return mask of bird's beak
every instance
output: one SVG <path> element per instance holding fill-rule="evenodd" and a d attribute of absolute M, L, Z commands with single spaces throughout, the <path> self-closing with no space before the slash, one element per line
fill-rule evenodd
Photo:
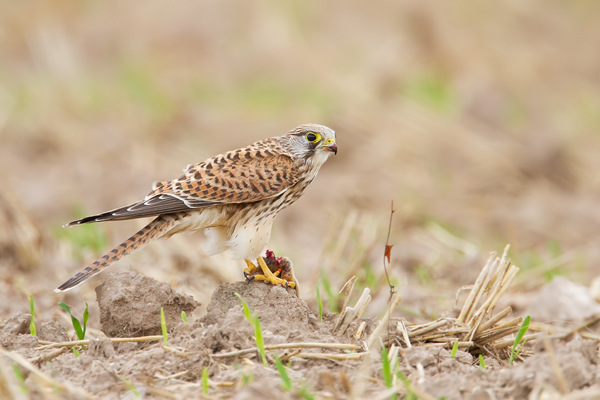
<path fill-rule="evenodd" d="M 332 152 L 337 155 L 337 146 L 335 142 L 332 143 L 328 145 L 324 145 L 323 147 L 331 152 Z"/>

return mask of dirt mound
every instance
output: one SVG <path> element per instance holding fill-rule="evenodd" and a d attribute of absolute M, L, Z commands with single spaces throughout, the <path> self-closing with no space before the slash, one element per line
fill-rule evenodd
<path fill-rule="evenodd" d="M 135 337 L 161 334 L 160 311 L 163 307 L 168 328 L 173 327 L 181 322 L 181 311 L 190 312 L 200 305 L 191 296 L 187 296 L 176 293 L 168 284 L 159 282 L 153 279 L 133 272 L 108 273 L 105 282 L 96 288 L 96 293 L 99 307 L 102 330 L 108 337 Z"/>
<path fill-rule="evenodd" d="M 253 283 L 238 282 L 219 286 L 214 293 L 208 308 L 208 314 L 195 325 L 195 329 L 206 329 L 209 339 L 205 339 L 201 347 L 210 348 L 215 354 L 221 350 L 230 351 L 254 346 L 254 328 L 244 317 L 241 300 L 235 296 L 236 292 L 246 301 L 249 307 L 259 317 L 265 341 L 270 344 L 276 344 L 295 341 L 315 341 L 322 342 L 340 340 L 331 335 L 331 324 L 337 315 L 326 316 L 324 323 L 318 323 L 318 316 L 311 311 L 305 301 L 297 297 L 295 289 L 269 285 L 259 282 Z"/>

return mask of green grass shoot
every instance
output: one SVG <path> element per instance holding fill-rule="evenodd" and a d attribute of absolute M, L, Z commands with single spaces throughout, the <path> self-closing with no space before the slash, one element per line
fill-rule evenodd
<path fill-rule="evenodd" d="M 382 373 L 385 384 L 387 388 L 391 388 L 393 384 L 392 373 L 389 357 L 389 353 L 387 347 L 382 345 L 381 348 Z M 395 396 L 391 397 L 395 399 Z"/>
<path fill-rule="evenodd" d="M 184 310 L 183 312 L 182 310 L 181 314 L 181 318 L 184 323 L 188 323 L 187 315 Z"/>
<path fill-rule="evenodd" d="M 236 368 L 240 373 L 242 378 L 242 382 L 243 386 L 250 384 L 253 380 L 254 377 L 252 372 L 248 373 L 247 375 L 245 371 L 239 364 L 234 364 L 234 368 Z"/>
<path fill-rule="evenodd" d="M 316 286 L 316 295 L 318 303 L 319 317 L 319 321 L 322 322 L 322 313 L 323 307 L 320 292 L 320 287 L 321 279 L 319 279 Z"/>
<path fill-rule="evenodd" d="M 511 354 L 509 360 L 509 364 L 512 364 L 515 358 L 519 355 L 523 348 L 525 344 L 526 340 L 523 339 L 525 335 L 528 330 L 530 322 L 530 318 L 528 315 L 524 320 L 517 334 L 513 343 Z"/>
<path fill-rule="evenodd" d="M 87 323 L 89 314 L 88 305 L 86 301 L 86 308 L 83 314 L 82 323 L 76 318 L 72 314 L 69 306 L 65 303 L 59 302 L 59 306 L 68 313 L 71 317 L 73 327 L 77 336 L 79 340 L 84 340 L 87 327 Z"/>
<path fill-rule="evenodd" d="M 35 312 L 33 296 L 30 293 L 30 312 L 31 316 L 30 327 L 30 332 L 32 336 L 37 336 L 37 332 L 36 330 L 34 312 Z"/>
<path fill-rule="evenodd" d="M 457 339 L 454 344 L 452 349 L 450 357 L 453 358 L 455 358 L 459 347 L 459 343 Z"/>
<path fill-rule="evenodd" d="M 416 399 L 416 397 L 412 390 L 412 383 L 398 368 L 397 373 L 397 378 L 402 382 L 405 387 L 407 391 L 405 398 L 407 400 L 411 400 Z"/>
<path fill-rule="evenodd" d="M 277 355 L 274 355 L 275 364 L 278 371 L 282 380 L 282 387 L 284 391 L 289 392 L 292 388 L 292 382 L 283 363 Z"/>
<path fill-rule="evenodd" d="M 140 399 L 142 398 L 140 394 L 135 387 L 131 382 L 131 381 L 124 377 L 118 376 L 121 381 L 126 385 L 128 389 L 132 392 L 136 399 Z"/>
<path fill-rule="evenodd" d="M 322 280 L 323 288 L 328 298 L 328 306 L 330 311 L 334 313 L 339 313 L 338 306 L 338 293 L 332 289 L 331 284 L 329 280 L 326 276 L 322 276 Z"/>
<path fill-rule="evenodd" d="M 268 367 L 267 359 L 265 354 L 264 343 L 260 321 L 257 315 L 252 315 L 248 305 L 242 297 L 237 293 L 233 293 L 241 300 L 243 307 L 243 312 L 247 320 L 254 326 L 255 334 L 255 340 L 264 366 Z"/>
<path fill-rule="evenodd" d="M 485 360 L 482 354 L 479 354 L 479 361 L 481 369 L 485 370 L 486 369 L 486 365 Z"/>
<path fill-rule="evenodd" d="M 164 313 L 164 310 L 161 306 L 161 315 L 160 313 L 161 319 L 161 327 L 164 345 L 164 346 L 168 346 L 167 335 L 167 330 L 166 321 Z"/>
<path fill-rule="evenodd" d="M 304 385 L 299 389 L 297 394 L 299 398 L 306 400 L 317 400 L 317 397 L 313 394 L 309 392 L 306 386 L 307 385 Z"/>
<path fill-rule="evenodd" d="M 209 384 L 208 380 L 209 376 L 208 368 L 206 367 L 204 367 L 202 371 L 202 392 L 204 395 L 208 395 L 209 389 Z"/>
<path fill-rule="evenodd" d="M 74 346 L 72 349 L 72 351 L 76 358 L 79 357 L 80 357 L 81 354 L 79 352 Z"/>
<path fill-rule="evenodd" d="M 17 364 L 16 363 L 12 365 L 12 367 L 13 371 L 17 379 L 19 386 L 20 390 L 25 394 L 29 394 L 29 390 L 25 383 L 25 377 L 23 373 Z"/>

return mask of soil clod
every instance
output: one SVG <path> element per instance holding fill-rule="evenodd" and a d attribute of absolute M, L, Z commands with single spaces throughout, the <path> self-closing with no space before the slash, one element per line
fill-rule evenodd
<path fill-rule="evenodd" d="M 181 322 L 181 311 L 188 313 L 200 305 L 191 296 L 183 295 L 176 292 L 167 284 L 134 272 L 109 273 L 105 282 L 96 288 L 97 299 L 100 310 L 100 318 L 103 332 L 109 337 L 133 337 L 155 335 L 161 334 L 160 311 L 163 307 L 168 330 L 172 329 Z"/>

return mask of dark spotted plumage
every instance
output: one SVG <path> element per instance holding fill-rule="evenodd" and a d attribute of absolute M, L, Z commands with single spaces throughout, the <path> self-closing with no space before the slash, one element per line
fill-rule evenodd
<path fill-rule="evenodd" d="M 217 253 L 228 249 L 232 251 L 235 258 L 247 259 L 258 257 L 268 241 L 273 219 L 279 211 L 293 203 L 313 180 L 321 166 L 332 152 L 336 153 L 335 132 L 325 126 L 305 123 L 285 135 L 266 139 L 244 148 L 231 151 L 187 167 L 181 177 L 172 181 L 157 182 L 144 200 L 106 212 L 71 222 L 66 226 L 80 225 L 85 223 L 158 216 L 154 221 L 116 248 L 89 266 L 59 287 L 56 291 L 64 291 L 72 288 L 153 240 L 186 231 L 204 230 L 209 240 L 209 253 Z M 309 141 L 317 137 L 318 141 Z"/>

